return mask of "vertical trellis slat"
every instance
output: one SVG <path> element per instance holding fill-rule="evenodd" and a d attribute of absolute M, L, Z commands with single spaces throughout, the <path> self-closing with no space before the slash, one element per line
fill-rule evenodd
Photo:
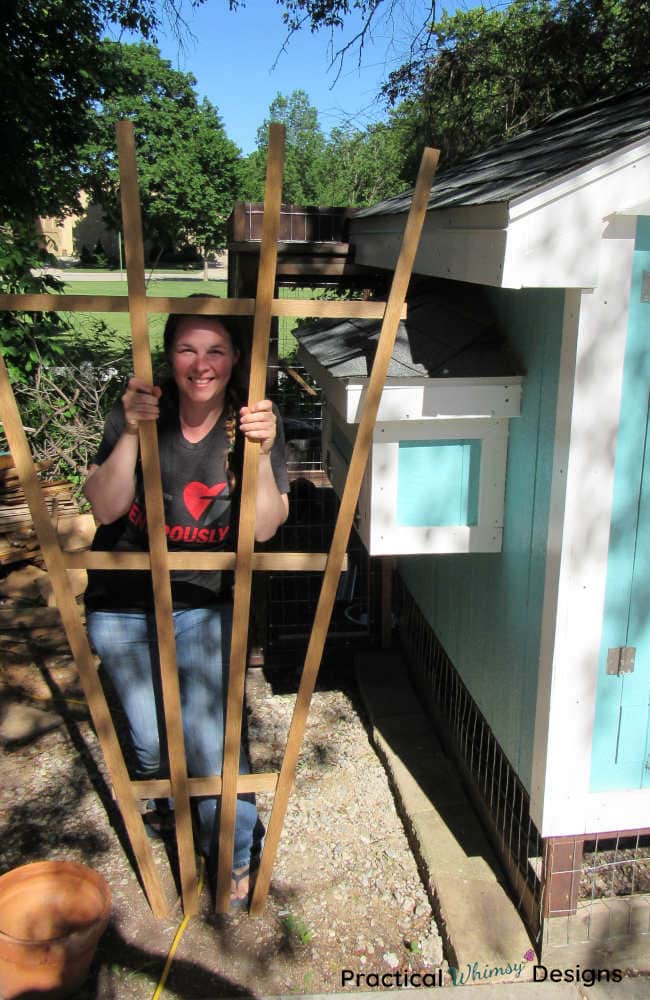
<path fill-rule="evenodd" d="M 182 900 L 185 912 L 192 913 L 198 908 L 197 875 L 181 714 L 180 693 L 176 660 L 173 614 L 157 432 L 156 422 L 140 422 L 139 430 L 153 590 L 171 785 L 174 802 Z M 149 383 L 153 383 L 153 376 L 148 334 L 144 272 L 144 255 L 133 129 L 132 122 L 120 121 L 116 127 L 120 166 L 120 182 L 126 253 L 127 275 L 135 375 Z"/>
<path fill-rule="evenodd" d="M 255 517 L 259 444 L 245 441 L 235 580 L 232 641 L 224 750 L 223 782 L 221 804 L 217 893 L 216 904 L 218 912 L 228 912 L 229 908 L 242 719 L 249 622 L 255 528 Z M 254 323 L 248 404 L 264 399 L 277 257 L 277 247 L 280 219 L 284 149 L 284 126 L 271 124 L 269 138 L 264 215 Z"/>

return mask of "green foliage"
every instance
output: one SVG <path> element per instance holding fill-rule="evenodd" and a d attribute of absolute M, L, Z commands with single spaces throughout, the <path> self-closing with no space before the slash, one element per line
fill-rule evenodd
<path fill-rule="evenodd" d="M 65 339 L 65 356 L 45 361 L 35 352 L 30 373 L 15 385 L 16 398 L 32 452 L 36 460 L 51 462 L 49 474 L 56 478 L 64 478 L 79 487 L 83 480 L 101 439 L 104 417 L 120 393 L 132 369 L 131 352 L 115 344 L 114 332 L 100 319 L 87 317 L 86 335 L 83 340 Z M 154 364 L 160 364 L 159 354 L 154 356 Z"/>
<path fill-rule="evenodd" d="M 386 124 L 374 124 L 364 131 L 353 129 L 337 128 L 332 130 L 326 149 L 327 168 L 323 183 L 321 204 L 358 207 L 368 205 L 402 191 L 407 185 L 402 174 L 404 156 L 401 144 L 401 130 Z"/>
<path fill-rule="evenodd" d="M 508 5 L 489 9 L 483 6 L 442 16 L 434 27 L 435 54 L 408 63 L 392 74 L 383 92 L 392 103 L 406 96 L 392 116 L 411 137 L 406 173 L 413 177 L 424 144 L 440 146 L 445 165 L 536 126 L 546 115 L 558 110 L 611 94 L 650 80 L 650 0 L 513 0 Z"/>
<path fill-rule="evenodd" d="M 1 311 L 0 316 L 0 347 L 12 382 L 26 382 L 34 368 L 41 362 L 54 364 L 63 356 L 64 349 L 61 341 L 66 331 L 65 323 L 55 314 Z M 38 239 L 32 226 L 15 225 L 0 227 L 0 291 L 5 294 L 48 293 L 59 293 L 63 285 L 55 279 L 47 275 L 40 277 L 32 275 L 32 269 L 39 268 L 49 261 L 49 255 L 39 248 Z"/>
<path fill-rule="evenodd" d="M 226 222 L 238 193 L 239 179 L 239 150 L 227 137 L 216 108 L 207 100 L 197 101 L 194 76 L 173 69 L 170 62 L 162 59 L 156 46 L 143 43 L 130 45 L 107 42 L 103 44 L 114 68 L 111 83 L 104 93 L 94 136 L 85 151 L 88 168 L 87 186 L 113 226 L 118 226 L 118 167 L 114 151 L 114 122 L 120 119 L 131 119 L 135 129 L 144 234 L 161 251 L 171 248 L 178 242 L 193 241 L 201 247 L 204 254 L 221 250 L 225 243 Z"/>
<path fill-rule="evenodd" d="M 91 267 L 89 268 L 107 269 L 111 268 L 115 262 L 110 260 L 104 249 L 101 239 L 98 239 L 93 250 L 84 244 L 79 253 L 79 264 L 82 268 Z"/>
<path fill-rule="evenodd" d="M 100 440 L 105 407 L 101 404 L 114 378 L 122 378 L 133 365 L 129 354 L 117 358 L 114 346 L 114 333 L 100 323 L 87 330 L 86 338 L 80 342 L 71 338 L 69 326 L 64 317 L 54 313 L 4 312 L 0 313 L 0 346 L 14 389 L 22 419 L 35 459 L 52 461 L 51 474 L 78 483 Z M 33 227 L 21 227 L 17 225 L 0 228 L 0 291 L 11 294 L 34 293 L 63 293 L 63 284 L 50 276 L 33 276 L 30 271 L 52 261 L 39 247 Z M 0 434 L 0 447 L 7 449 L 5 438 Z"/>
<path fill-rule="evenodd" d="M 362 206 L 399 192 L 408 184 L 402 175 L 404 155 L 401 145 L 401 127 L 383 124 L 372 125 L 365 131 L 352 128 L 335 128 L 327 140 L 319 124 L 317 111 L 303 90 L 295 90 L 288 97 L 277 94 L 270 106 L 268 116 L 257 131 L 257 149 L 242 163 L 242 192 L 246 199 L 259 202 L 263 200 L 266 166 L 269 123 L 274 122 L 284 123 L 286 130 L 286 145 L 283 190 L 283 202 L 287 204 L 333 206 Z"/>
<path fill-rule="evenodd" d="M 0 7 L 0 114 L 3 124 L 3 136 L 0 148 L 0 223 L 60 213 L 63 209 L 76 207 L 81 178 L 80 146 L 93 131 L 93 103 L 99 98 L 110 71 L 106 52 L 99 44 L 102 32 L 107 25 L 114 24 L 149 34 L 157 21 L 155 0 L 5 0 Z"/>
<path fill-rule="evenodd" d="M 270 104 L 268 116 L 259 128 L 257 134 L 257 149 L 246 159 L 242 168 L 242 195 L 250 201 L 263 201 L 268 143 L 268 129 L 271 122 L 283 124 L 286 129 L 285 165 L 283 183 L 283 202 L 287 204 L 313 205 L 323 204 L 322 195 L 326 175 L 325 138 L 319 124 L 317 110 L 309 101 L 307 93 L 302 90 L 294 90 L 288 97 L 278 93 Z"/>

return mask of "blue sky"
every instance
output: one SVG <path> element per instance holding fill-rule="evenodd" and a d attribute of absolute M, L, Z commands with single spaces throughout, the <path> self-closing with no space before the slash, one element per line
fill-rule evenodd
<path fill-rule="evenodd" d="M 177 68 L 195 74 L 199 97 L 207 97 L 218 107 L 228 135 L 246 154 L 254 149 L 257 129 L 267 115 L 270 102 L 278 91 L 286 95 L 296 89 L 305 90 L 318 110 L 320 123 L 324 132 L 349 120 L 361 127 L 385 117 L 385 108 L 376 96 L 386 72 L 404 60 L 409 33 L 403 25 L 380 25 L 363 55 L 360 68 L 356 53 L 348 56 L 337 81 L 335 69 L 329 69 L 328 44 L 330 34 L 323 32 L 312 35 L 307 30 L 294 35 L 282 52 L 287 30 L 282 22 L 282 9 L 272 0 L 246 0 L 246 6 L 235 13 L 228 12 L 226 0 L 208 0 L 187 19 L 194 38 L 189 37 L 181 50 L 172 35 L 160 36 L 159 43 L 162 54 Z M 477 6 L 478 0 L 449 1 L 437 5 L 439 15 L 444 7 L 449 11 Z M 412 11 L 413 19 L 431 7 L 425 0 L 406 0 L 404 6 Z M 336 42 L 350 38 L 355 22 L 352 16 Z"/>

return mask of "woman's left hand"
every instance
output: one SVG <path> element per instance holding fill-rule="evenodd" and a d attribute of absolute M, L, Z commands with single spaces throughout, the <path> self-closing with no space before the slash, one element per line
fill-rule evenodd
<path fill-rule="evenodd" d="M 277 431 L 276 424 L 276 417 L 270 400 L 265 399 L 256 403 L 251 407 L 242 407 L 240 411 L 240 427 L 246 438 L 260 443 L 262 453 L 268 455 L 273 447 Z"/>

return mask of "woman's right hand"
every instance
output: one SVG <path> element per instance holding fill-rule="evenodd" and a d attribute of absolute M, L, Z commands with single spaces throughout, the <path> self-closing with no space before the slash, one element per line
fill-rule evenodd
<path fill-rule="evenodd" d="M 127 431 L 137 431 L 139 422 L 144 421 L 157 420 L 159 413 L 159 406 L 158 401 L 161 395 L 161 388 L 147 383 L 136 376 L 132 376 L 129 380 L 126 391 L 122 397 L 122 402 L 125 418 Z"/>

